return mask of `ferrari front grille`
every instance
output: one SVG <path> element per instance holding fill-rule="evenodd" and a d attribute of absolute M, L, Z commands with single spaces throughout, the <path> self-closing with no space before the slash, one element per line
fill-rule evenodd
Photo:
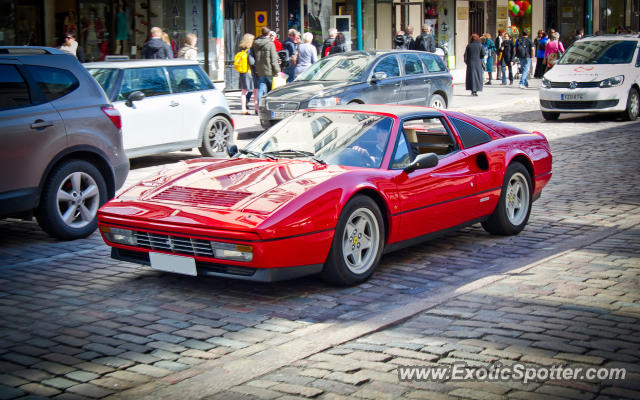
<path fill-rule="evenodd" d="M 246 197 L 251 193 L 244 192 L 207 189 L 193 188 L 178 186 L 173 186 L 154 196 L 153 199 L 181 202 L 213 206 L 230 207 Z"/>
<path fill-rule="evenodd" d="M 137 242 L 137 247 L 145 248 L 151 250 L 162 251 L 180 254 L 184 254 L 194 256 L 206 256 L 213 257 L 214 253 L 210 243 L 212 242 L 206 240 L 196 239 L 138 231 L 135 234 Z"/>

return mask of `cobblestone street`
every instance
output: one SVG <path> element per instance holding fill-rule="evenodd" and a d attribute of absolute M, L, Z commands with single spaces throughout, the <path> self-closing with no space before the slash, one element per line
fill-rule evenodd
<path fill-rule="evenodd" d="M 110 259 L 110 252 L 97 233 L 84 240 L 62 243 L 48 237 L 34 223 L 0 220 L 0 400 L 29 396 L 68 399 L 80 398 L 217 399 L 355 398 L 374 399 L 501 399 L 593 399 L 640 398 L 640 179 L 640 122 L 621 122 L 609 117 L 563 117 L 555 122 L 543 122 L 534 96 L 505 107 L 492 105 L 486 88 L 482 105 L 461 101 L 458 110 L 511 123 L 525 130 L 537 130 L 548 136 L 554 156 L 553 178 L 534 206 L 527 228 L 516 237 L 489 236 L 478 224 L 452 234 L 384 256 L 376 273 L 367 283 L 351 288 L 330 287 L 316 277 L 269 284 L 159 273 L 146 267 Z M 453 381 L 400 382 L 397 367 L 448 365 L 461 361 L 482 367 L 496 361 L 506 366 L 518 362 L 534 366 L 619 367 L 627 370 L 624 380 L 504 382 Z M 189 153 L 174 153 L 163 158 L 134 160 L 129 183 L 164 164 L 189 157 Z"/>

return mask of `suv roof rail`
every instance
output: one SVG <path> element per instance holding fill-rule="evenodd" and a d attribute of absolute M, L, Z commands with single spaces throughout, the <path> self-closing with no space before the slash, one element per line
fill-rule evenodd
<path fill-rule="evenodd" d="M 63 54 L 70 54 L 63 51 L 55 48 L 40 46 L 0 46 L 0 54 L 21 55 L 29 55 L 50 54 L 54 54 L 58 55 Z"/>

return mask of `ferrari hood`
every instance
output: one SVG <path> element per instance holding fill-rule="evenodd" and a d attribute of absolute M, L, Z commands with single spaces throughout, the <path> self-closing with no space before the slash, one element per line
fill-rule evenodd
<path fill-rule="evenodd" d="M 235 230 L 254 229 L 282 207 L 309 191 L 316 190 L 319 184 L 343 172 L 340 166 L 327 166 L 308 161 L 288 159 L 282 160 L 230 159 L 226 160 L 189 160 L 140 183 L 132 187 L 102 208 L 99 217 L 124 217 L 139 220 L 151 220 L 160 223 L 207 226 Z M 313 192 L 312 196 L 321 197 L 321 193 Z"/>

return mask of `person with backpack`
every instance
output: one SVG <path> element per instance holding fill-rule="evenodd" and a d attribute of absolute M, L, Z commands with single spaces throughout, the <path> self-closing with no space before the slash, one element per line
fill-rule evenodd
<path fill-rule="evenodd" d="M 489 33 L 485 33 L 482 38 L 482 41 L 485 52 L 485 59 L 486 59 L 484 64 L 486 65 L 485 69 L 488 74 L 488 81 L 484 83 L 491 86 L 491 82 L 493 70 L 494 60 L 496 53 L 496 48 L 494 43 Z"/>
<path fill-rule="evenodd" d="M 239 46 L 239 50 L 234 57 L 234 69 L 240 74 L 239 81 L 239 86 L 241 90 L 240 103 L 241 101 L 241 111 L 242 115 L 248 115 L 247 106 L 247 93 L 254 90 L 254 81 L 250 65 L 256 63 L 250 51 L 254 41 L 254 34 L 246 33 L 242 38 Z M 257 96 L 254 96 L 255 107 L 257 110 Z"/>
<path fill-rule="evenodd" d="M 516 55 L 520 61 L 520 63 L 522 70 L 520 81 L 520 88 L 524 89 L 528 88 L 528 84 L 529 72 L 531 65 L 531 60 L 534 55 L 534 49 L 533 44 L 529 38 L 527 29 L 523 29 L 522 34 L 516 41 Z"/>
<path fill-rule="evenodd" d="M 415 40 L 415 50 L 423 51 L 428 52 L 434 53 L 436 51 L 436 47 L 435 40 L 431 33 L 431 27 L 427 24 L 422 25 L 422 33 Z"/>
<path fill-rule="evenodd" d="M 336 28 L 330 28 L 328 31 L 329 37 L 324 41 L 323 46 L 321 52 L 321 57 L 326 57 L 329 53 L 329 51 L 331 47 L 334 43 L 338 32 Z"/>
<path fill-rule="evenodd" d="M 561 35 L 555 31 L 551 35 L 551 40 L 546 44 L 545 48 L 544 61 L 546 64 L 546 69 L 547 71 L 552 68 L 560 57 L 565 51 L 563 44 L 559 40 Z"/>
<path fill-rule="evenodd" d="M 255 59 L 255 70 L 258 77 L 258 102 L 267 93 L 271 90 L 273 79 L 274 76 L 280 73 L 279 59 L 273 42 L 269 36 L 270 29 L 266 26 L 262 28 L 262 35 L 255 40 L 252 47 Z"/>

